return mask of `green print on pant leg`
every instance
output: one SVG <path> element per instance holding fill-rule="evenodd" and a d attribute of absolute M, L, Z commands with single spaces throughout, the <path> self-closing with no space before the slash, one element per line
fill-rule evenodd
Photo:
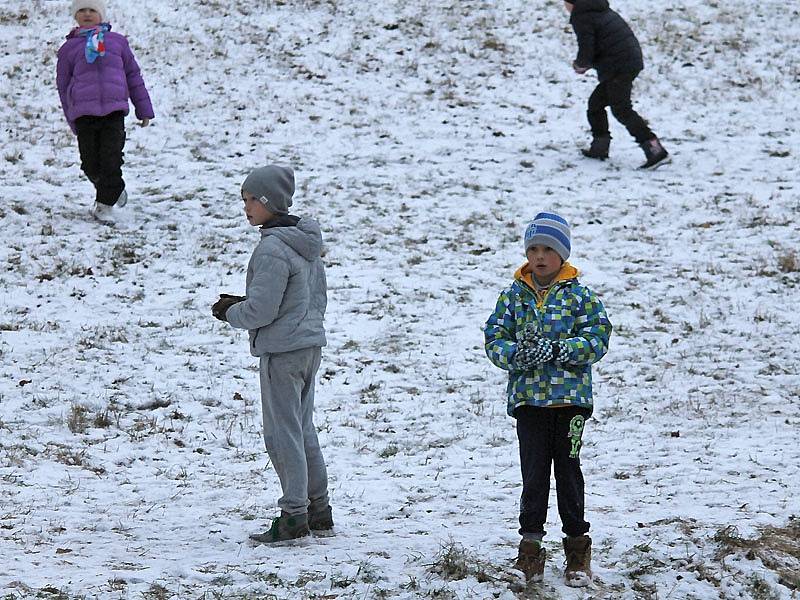
<path fill-rule="evenodd" d="M 571 450 L 568 458 L 578 458 L 581 446 L 581 439 L 585 423 L 585 418 L 581 415 L 576 415 L 571 420 L 569 426 L 569 432 L 568 436 L 571 441 Z"/>

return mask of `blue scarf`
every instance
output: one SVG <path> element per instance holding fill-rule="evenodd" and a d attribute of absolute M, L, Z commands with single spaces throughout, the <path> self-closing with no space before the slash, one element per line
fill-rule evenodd
<path fill-rule="evenodd" d="M 103 23 L 93 28 L 80 29 L 78 35 L 86 38 L 85 53 L 85 58 L 89 64 L 94 63 L 97 58 L 105 55 L 105 49 L 104 34 L 111 29 L 108 23 Z"/>

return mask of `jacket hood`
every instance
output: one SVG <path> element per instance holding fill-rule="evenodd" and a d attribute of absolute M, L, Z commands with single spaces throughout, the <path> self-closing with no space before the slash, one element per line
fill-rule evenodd
<path fill-rule="evenodd" d="M 568 262 L 564 262 L 559 272 L 554 279 L 552 283 L 554 284 L 561 281 L 565 281 L 575 279 L 579 276 L 579 270 Z M 526 261 L 522 266 L 517 269 L 514 275 L 515 280 L 524 282 L 529 287 L 532 289 L 536 289 L 532 276 L 528 262 Z"/>
<path fill-rule="evenodd" d="M 74 38 L 79 37 L 80 31 L 86 28 L 75 27 L 65 36 L 67 40 Z M 104 25 L 107 27 L 107 31 L 110 32 L 112 29 L 111 23 L 105 22 L 99 25 Z"/>
<path fill-rule="evenodd" d="M 602 12 L 608 10 L 610 7 L 608 0 L 579 0 L 575 2 L 572 14 L 579 14 L 585 12 Z"/>
<path fill-rule="evenodd" d="M 319 225 L 316 220 L 309 218 L 301 218 L 295 226 L 289 226 L 265 228 L 261 229 L 262 239 L 267 236 L 275 236 L 290 247 L 308 261 L 313 261 L 321 256 L 322 246 L 322 237 Z"/>

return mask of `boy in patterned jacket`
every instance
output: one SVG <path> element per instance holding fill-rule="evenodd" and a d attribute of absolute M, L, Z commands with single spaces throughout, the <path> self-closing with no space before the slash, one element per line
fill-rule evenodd
<path fill-rule="evenodd" d="M 579 457 L 584 424 L 593 412 L 591 365 L 606 354 L 612 326 L 596 293 L 578 282 L 578 270 L 567 262 L 571 249 L 569 224 L 561 216 L 550 212 L 540 212 L 526 230 L 523 243 L 528 261 L 516 271 L 513 284 L 501 293 L 494 311 L 485 324 L 485 350 L 493 364 L 509 372 L 507 413 L 516 419 L 523 483 L 519 518 L 521 539 L 516 567 L 524 573 L 528 581 L 542 582 L 546 555 L 542 542 L 548 505 L 551 462 L 554 466 L 559 511 L 564 535 L 563 545 L 567 560 L 565 575 L 567 586 L 584 587 L 591 582 L 591 539 L 587 534 L 591 525 L 584 519 L 584 484 Z"/>

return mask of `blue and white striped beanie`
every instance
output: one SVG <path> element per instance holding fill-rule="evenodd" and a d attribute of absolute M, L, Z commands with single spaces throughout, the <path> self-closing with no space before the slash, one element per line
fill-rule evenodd
<path fill-rule="evenodd" d="M 563 261 L 567 260 L 571 252 L 570 227 L 567 221 L 559 215 L 549 212 L 540 212 L 528 226 L 524 236 L 524 243 L 525 253 L 532 245 L 541 245 L 549 247 L 557 252 Z"/>

